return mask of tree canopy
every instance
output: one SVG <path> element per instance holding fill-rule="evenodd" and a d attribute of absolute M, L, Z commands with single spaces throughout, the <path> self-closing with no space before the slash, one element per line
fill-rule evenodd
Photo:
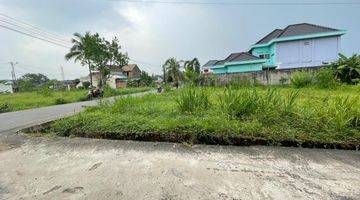
<path fill-rule="evenodd" d="M 90 82 L 90 87 L 93 88 L 92 77 L 92 70 L 98 70 L 101 74 L 101 86 L 105 84 L 105 80 L 110 71 L 108 67 L 112 65 L 123 66 L 127 64 L 129 59 L 126 53 L 121 53 L 121 47 L 117 38 L 113 38 L 111 42 L 107 41 L 105 38 L 101 38 L 98 33 L 92 34 L 89 32 L 87 32 L 83 35 L 75 32 L 74 37 L 72 40 L 73 45 L 69 52 L 65 55 L 65 59 L 68 60 L 74 59 L 74 62 L 80 62 L 83 66 L 87 66 L 89 70 Z"/>

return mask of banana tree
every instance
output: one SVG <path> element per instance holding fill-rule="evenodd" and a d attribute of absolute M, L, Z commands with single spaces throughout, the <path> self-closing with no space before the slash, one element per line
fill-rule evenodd
<path fill-rule="evenodd" d="M 340 58 L 339 59 L 334 65 L 337 71 L 337 78 L 342 82 L 349 84 L 358 84 L 360 80 L 360 56 L 356 54 L 350 57 L 346 57 L 345 55 L 341 54 L 339 54 Z"/>

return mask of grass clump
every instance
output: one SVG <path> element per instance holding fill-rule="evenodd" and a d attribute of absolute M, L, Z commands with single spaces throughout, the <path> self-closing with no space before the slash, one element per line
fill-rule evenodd
<path fill-rule="evenodd" d="M 55 100 L 55 105 L 65 104 L 69 102 L 65 99 L 61 97 L 56 99 Z"/>
<path fill-rule="evenodd" d="M 181 92 L 179 96 L 176 100 L 177 106 L 178 104 L 178 109 L 182 112 L 192 113 L 196 111 L 204 110 L 210 107 L 209 95 L 205 89 L 202 89 L 188 88 L 181 91 Z"/>
<path fill-rule="evenodd" d="M 12 110 L 12 107 L 10 103 L 6 102 L 2 103 L 0 103 L 0 113 L 8 112 Z"/>
<path fill-rule="evenodd" d="M 315 75 L 315 85 L 321 88 L 333 88 L 337 86 L 337 83 L 335 77 L 336 72 L 332 69 L 328 68 L 323 68 L 319 70 L 318 70 Z"/>
<path fill-rule="evenodd" d="M 314 74 L 311 72 L 306 71 L 302 70 L 303 71 L 298 71 L 293 73 L 291 76 L 291 83 L 294 87 L 299 88 L 309 86 L 313 84 L 314 78 Z"/>
<path fill-rule="evenodd" d="M 250 114 L 255 112 L 259 106 L 259 97 L 256 91 L 257 90 L 250 90 L 246 89 L 242 90 L 237 90 L 232 87 L 227 87 L 224 91 L 222 95 L 219 96 L 220 106 L 222 111 L 225 112 L 229 119 L 230 118 L 242 118 L 247 116 Z"/>

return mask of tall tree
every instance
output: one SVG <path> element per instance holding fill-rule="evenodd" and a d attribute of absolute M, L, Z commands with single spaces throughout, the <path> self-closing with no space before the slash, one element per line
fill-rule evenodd
<path fill-rule="evenodd" d="M 20 91 L 32 91 L 44 86 L 48 83 L 50 82 L 49 78 L 46 76 L 42 74 L 27 73 L 18 79 L 17 82 Z"/>
<path fill-rule="evenodd" d="M 101 50 L 99 56 L 98 54 L 97 68 L 101 74 L 102 80 L 101 82 L 103 86 L 110 72 L 109 66 L 119 66 L 121 67 L 127 65 L 129 60 L 127 53 L 122 53 L 121 50 L 121 46 L 117 37 L 114 37 L 111 42 L 108 41 L 103 38 L 99 41 Z"/>
<path fill-rule="evenodd" d="M 140 84 L 147 86 L 151 86 L 152 85 L 154 81 L 153 77 L 149 76 L 149 74 L 147 72 L 143 71 L 142 70 L 140 77 Z"/>
<path fill-rule="evenodd" d="M 184 65 L 185 67 L 185 69 L 195 71 L 193 72 L 200 73 L 200 64 L 197 58 L 195 58 L 189 61 L 186 61 Z"/>
<path fill-rule="evenodd" d="M 114 37 L 111 42 L 106 41 L 107 51 L 109 55 L 108 65 L 124 66 L 128 64 L 129 60 L 127 53 L 122 53 L 121 50 L 121 46 L 117 37 Z"/>
<path fill-rule="evenodd" d="M 90 32 L 86 32 L 84 36 L 79 33 L 74 33 L 74 37 L 72 41 L 73 46 L 71 47 L 69 52 L 65 55 L 65 59 L 68 60 L 74 59 L 74 62 L 80 62 L 82 66 L 87 66 L 89 70 L 90 83 L 90 87 L 93 88 L 92 71 L 95 67 L 94 62 L 94 56 L 98 51 L 98 42 L 96 36 L 90 34 Z"/>
<path fill-rule="evenodd" d="M 189 83 L 193 85 L 197 85 L 199 84 L 201 80 L 200 69 L 200 64 L 197 58 L 195 58 L 189 61 L 186 61 L 184 65 L 185 67 L 185 71 L 184 76 L 185 74 L 185 80 Z"/>
<path fill-rule="evenodd" d="M 166 71 L 165 70 L 167 77 L 165 78 L 171 78 L 172 82 L 179 84 L 179 82 L 182 78 L 182 72 L 180 70 L 180 65 L 178 61 L 174 58 L 171 58 L 167 60 L 163 66 L 163 67 Z"/>

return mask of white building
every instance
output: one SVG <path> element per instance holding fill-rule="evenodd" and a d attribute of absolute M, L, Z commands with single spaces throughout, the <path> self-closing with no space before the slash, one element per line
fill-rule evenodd
<path fill-rule="evenodd" d="M 13 93 L 13 89 L 12 84 L 11 82 L 6 82 L 4 83 L 0 83 L 0 93 Z"/>

